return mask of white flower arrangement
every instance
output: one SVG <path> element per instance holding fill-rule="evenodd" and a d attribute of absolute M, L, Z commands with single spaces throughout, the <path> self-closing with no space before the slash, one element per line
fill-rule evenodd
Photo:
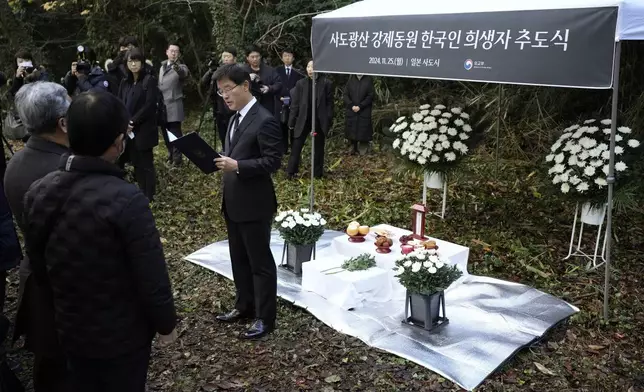
<path fill-rule="evenodd" d="M 457 266 L 450 264 L 449 259 L 443 256 L 437 250 L 429 249 L 417 249 L 410 253 L 399 258 L 396 262 L 395 274 L 399 279 L 401 284 L 411 292 L 421 294 L 429 295 L 444 290 L 460 277 L 462 273 Z"/>
<path fill-rule="evenodd" d="M 307 245 L 316 243 L 324 232 L 326 221 L 319 213 L 310 213 L 308 209 L 303 208 L 299 210 L 290 210 L 281 212 L 276 216 L 275 221 L 279 232 L 286 242 L 293 245 Z"/>
<path fill-rule="evenodd" d="M 608 174 L 610 153 L 609 149 L 611 128 L 611 119 L 605 119 L 598 122 L 594 119 L 585 120 L 583 125 L 574 125 L 565 129 L 562 135 L 551 147 L 550 153 L 544 158 L 550 166 L 548 173 L 552 181 L 564 195 L 585 198 L 589 200 L 598 197 L 605 197 L 607 182 L 606 178 Z M 616 154 L 615 169 L 617 175 L 625 171 L 628 167 L 624 161 L 625 152 L 629 149 L 639 148 L 640 144 L 639 140 L 627 138 L 631 132 L 630 128 L 622 126 L 617 128 L 615 154 Z"/>
<path fill-rule="evenodd" d="M 468 141 L 471 136 L 472 128 L 468 122 L 470 117 L 462 108 L 456 107 L 448 109 L 443 105 L 437 105 L 432 108 L 428 103 L 419 107 L 419 112 L 414 113 L 411 118 L 399 117 L 389 129 L 397 135 L 392 145 L 394 149 L 403 158 L 410 162 L 424 167 L 427 172 L 443 172 L 447 166 L 453 166 L 459 158 L 466 155 L 469 151 Z"/>

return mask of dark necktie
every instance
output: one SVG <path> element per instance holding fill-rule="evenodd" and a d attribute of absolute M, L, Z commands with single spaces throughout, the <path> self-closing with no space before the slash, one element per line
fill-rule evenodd
<path fill-rule="evenodd" d="M 230 130 L 230 140 L 232 143 L 234 133 L 235 133 L 240 123 L 240 117 L 241 117 L 239 112 L 236 112 L 234 116 L 234 120 Z"/>
<path fill-rule="evenodd" d="M 287 73 L 286 71 L 287 77 L 290 77 L 290 73 L 291 69 L 289 68 L 286 69 Z"/>

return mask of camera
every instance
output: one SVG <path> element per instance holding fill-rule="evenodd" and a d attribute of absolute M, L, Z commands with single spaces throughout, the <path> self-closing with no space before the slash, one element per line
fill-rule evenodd
<path fill-rule="evenodd" d="M 219 64 L 219 58 L 216 54 L 212 53 L 211 53 L 207 56 L 206 61 L 206 65 L 209 69 L 213 70 L 217 68 Z"/>
<path fill-rule="evenodd" d="M 82 73 L 86 74 L 90 72 L 92 67 L 91 60 L 88 58 L 89 54 L 89 49 L 82 45 L 77 46 L 77 59 L 76 70 L 78 73 Z"/>
<path fill-rule="evenodd" d="M 34 65 L 33 65 L 32 61 L 25 61 L 21 63 L 18 65 L 24 69 L 26 74 L 31 74 L 35 69 Z"/>

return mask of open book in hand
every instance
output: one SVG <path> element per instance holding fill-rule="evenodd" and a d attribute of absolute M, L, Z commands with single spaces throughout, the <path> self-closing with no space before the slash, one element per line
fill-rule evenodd
<path fill-rule="evenodd" d="M 204 174 L 209 174 L 219 170 L 216 166 L 214 160 L 222 156 L 213 149 L 195 131 L 178 138 L 166 129 L 169 142 L 175 147 L 199 168 Z"/>

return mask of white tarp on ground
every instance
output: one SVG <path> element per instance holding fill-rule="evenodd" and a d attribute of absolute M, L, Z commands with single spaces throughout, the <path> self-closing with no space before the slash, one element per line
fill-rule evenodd
<path fill-rule="evenodd" d="M 568 9 L 601 7 L 619 7 L 618 25 L 616 35 L 616 40 L 644 40 L 644 0 L 638 0 L 500 0 L 452 0 L 448 1 L 430 0 L 364 0 L 324 14 L 318 15 L 313 19 L 344 18 L 359 17 L 363 18 L 389 16 L 478 13 L 491 12 Z"/>
<path fill-rule="evenodd" d="M 350 311 L 334 306 L 317 294 L 301 290 L 301 279 L 280 268 L 278 272 L 278 295 L 289 302 L 306 309 L 324 323 L 338 331 L 356 337 L 370 346 L 378 348 L 407 359 L 438 373 L 451 380 L 468 390 L 475 388 L 500 366 L 522 348 L 541 338 L 550 328 L 574 314 L 578 309 L 562 300 L 525 285 L 484 277 L 466 275 L 446 291 L 446 312 L 450 322 L 438 331 L 430 333 L 401 324 L 404 312 L 404 298 L 395 298 L 386 303 L 367 302 L 360 308 Z M 186 257 L 189 261 L 232 279 L 232 272 L 227 241 L 221 241 L 201 249 Z M 345 234 L 334 231 L 327 231 L 317 245 L 317 254 L 322 257 L 335 257 L 345 259 L 346 255 L 334 254 L 332 239 Z M 283 240 L 273 231 L 271 246 L 277 265 L 282 260 Z M 278 328 L 288 328 L 278 323 Z"/>

